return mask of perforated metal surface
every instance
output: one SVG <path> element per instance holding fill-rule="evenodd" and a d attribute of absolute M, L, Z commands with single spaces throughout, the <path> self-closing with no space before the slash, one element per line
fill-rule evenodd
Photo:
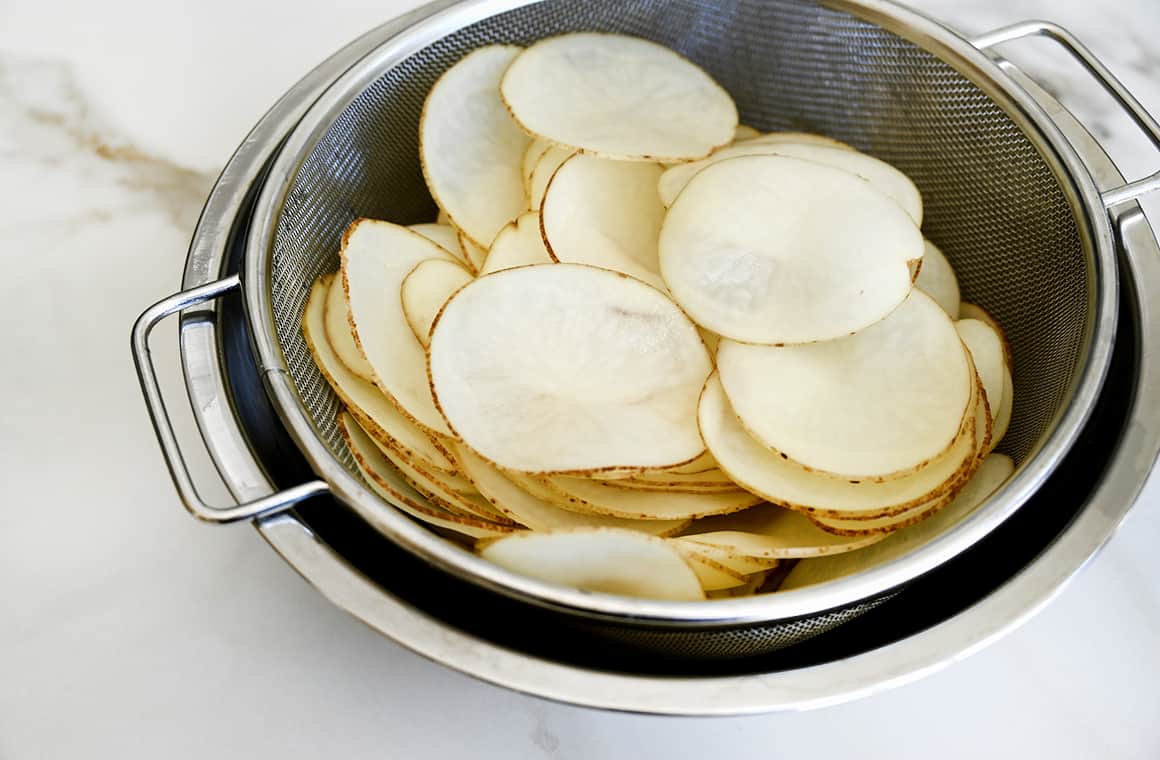
<path fill-rule="evenodd" d="M 436 214 L 418 167 L 417 125 L 424 96 L 439 75 L 471 49 L 492 42 L 526 43 L 552 34 L 583 29 L 635 34 L 668 45 L 705 67 L 737 99 L 744 121 L 764 130 L 793 129 L 818 132 L 844 140 L 897 166 L 914 180 L 925 197 L 925 233 L 947 253 L 958 271 L 965 298 L 995 314 L 1006 330 L 1014 352 L 1016 399 L 1013 422 L 1002 448 L 1020 461 L 1034 450 L 1062 405 L 1077 367 L 1091 315 L 1091 269 L 1073 212 L 1050 169 L 1021 130 L 988 96 L 942 60 L 880 27 L 805 0 L 673 1 L 650 0 L 578 2 L 550 0 L 489 18 L 446 37 L 386 72 L 348 106 L 299 168 L 278 218 L 272 251 L 271 295 L 277 330 L 291 376 L 320 433 L 340 462 L 353 466 L 333 423 L 337 402 L 313 364 L 298 328 L 308 287 L 318 275 L 336 269 L 339 238 L 349 222 L 363 215 L 407 224 L 432 220 Z M 815 619 L 746 630 L 747 639 L 765 649 L 798 641 L 857 613 L 854 608 Z"/>

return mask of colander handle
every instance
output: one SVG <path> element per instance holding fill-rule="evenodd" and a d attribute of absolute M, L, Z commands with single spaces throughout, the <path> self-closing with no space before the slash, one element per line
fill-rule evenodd
<path fill-rule="evenodd" d="M 312 481 L 256 500 L 225 508 L 213 507 L 203 500 L 194 484 L 174 431 L 160 388 L 148 343 L 151 332 L 162 320 L 187 308 L 217 298 L 239 287 L 241 281 L 236 274 L 224 279 L 176 294 L 154 304 L 139 316 L 132 329 L 131 346 L 136 369 L 148 412 L 166 463 L 181 500 L 189 512 L 199 519 L 214 523 L 228 523 L 283 512 L 309 497 L 329 491 L 323 481 Z"/>
<path fill-rule="evenodd" d="M 1128 113 L 1157 149 L 1160 150 L 1160 124 L 1097 57 L 1068 30 L 1053 23 L 1040 20 L 1032 20 L 1000 28 L 974 38 L 971 43 L 982 50 L 1004 43 L 1033 36 L 1045 37 L 1055 42 L 1083 66 L 1097 81 Z M 1104 204 L 1108 208 L 1160 189 L 1160 170 L 1151 175 L 1105 191 L 1101 194 Z"/>

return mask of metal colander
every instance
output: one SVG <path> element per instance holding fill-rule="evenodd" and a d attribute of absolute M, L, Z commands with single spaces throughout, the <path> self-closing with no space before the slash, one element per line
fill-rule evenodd
<path fill-rule="evenodd" d="M 510 596 L 562 613 L 561 622 L 611 636 L 629 646 L 698 658 L 736 657 L 783 647 L 834 627 L 883 601 L 893 590 L 968 547 L 1005 519 L 1046 478 L 1079 430 L 1103 379 L 1114 322 L 1115 269 L 1104 209 L 1073 153 L 1025 94 L 1021 96 L 980 52 L 934 23 L 877 0 L 814 2 L 807 0 L 617 0 L 477 1 L 446 5 L 382 44 L 332 85 L 289 137 L 257 202 L 242 280 L 259 362 L 283 421 L 329 489 L 385 535 L 454 574 Z M 316 277 L 337 268 L 341 233 L 353 219 L 369 216 L 405 224 L 432 221 L 436 212 L 418 165 L 418 124 L 424 97 L 439 76 L 473 48 L 492 43 L 522 43 L 581 29 L 643 36 L 677 50 L 703 67 L 735 97 L 744 122 L 763 130 L 800 130 L 832 135 L 892 164 L 914 179 L 925 201 L 924 233 L 945 251 L 959 274 L 964 297 L 993 313 L 1006 329 L 1014 355 L 1015 404 L 1012 424 L 1001 448 L 1020 464 L 1013 481 L 949 537 L 885 567 L 815 588 L 748 599 L 695 603 L 666 603 L 589 594 L 542 584 L 491 566 L 389 509 L 363 486 L 335 426 L 337 400 L 313 362 L 298 328 L 307 294 Z"/>

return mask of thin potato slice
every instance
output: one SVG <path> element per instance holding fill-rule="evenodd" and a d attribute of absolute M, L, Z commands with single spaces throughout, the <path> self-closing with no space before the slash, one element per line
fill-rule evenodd
<path fill-rule="evenodd" d="M 414 518 L 429 525 L 454 531 L 477 539 L 510 535 L 516 530 L 511 526 L 492 523 L 484 520 L 453 515 L 432 506 L 398 474 L 367 435 L 349 415 L 339 415 L 339 427 L 348 447 L 353 455 L 358 469 L 364 480 L 384 500 Z"/>
<path fill-rule="evenodd" d="M 512 571 L 545 581 L 590 591 L 654 599 L 699 601 L 705 597 L 696 575 L 678 552 L 661 539 L 635 532 L 603 528 L 549 533 L 522 533 L 490 542 L 480 550 L 481 556 Z"/>
<path fill-rule="evenodd" d="M 961 432 L 954 444 L 945 454 L 911 475 L 883 482 L 867 482 L 853 483 L 806 470 L 796 463 L 788 461 L 752 439 L 742 426 L 730 405 L 718 376 L 714 374 L 707 383 L 699 406 L 699 426 L 705 442 L 729 476 L 748 490 L 761 495 L 770 502 L 786 508 L 840 517 L 852 512 L 860 512 L 876 516 L 902 512 L 946 493 L 970 467 L 977 454 L 973 423 Z"/>
<path fill-rule="evenodd" d="M 535 167 L 527 185 L 527 208 L 532 211 L 539 211 L 547 189 L 555 173 L 563 163 L 576 153 L 570 149 L 557 147 L 552 147 L 541 156 Z"/>
<path fill-rule="evenodd" d="M 554 146 L 551 142 L 543 138 L 536 138 L 529 143 L 521 162 L 521 176 L 525 195 L 530 194 L 530 185 L 533 173 L 540 158 Z"/>
<path fill-rule="evenodd" d="M 948 506 L 929 519 L 900 531 L 864 550 L 844 555 L 805 560 L 798 563 L 782 583 L 780 590 L 788 590 L 830 581 L 883 564 L 909 553 L 943 535 L 960 522 L 986 500 L 1015 470 L 1011 459 L 1003 455 L 990 455 L 983 461 L 978 471 L 968 484 Z"/>
<path fill-rule="evenodd" d="M 516 220 L 506 226 L 498 235 L 488 251 L 482 267 L 479 272 L 480 276 L 507 269 L 523 266 L 553 263 L 541 236 L 539 214 L 531 212 L 522 215 Z"/>
<path fill-rule="evenodd" d="M 698 173 L 670 209 L 662 227 L 659 243 L 661 273 L 675 300 L 700 325 L 733 340 L 767 344 L 802 343 L 839 338 L 878 322 L 897 307 L 912 289 L 907 261 L 922 256 L 922 234 L 896 204 L 850 173 L 795 158 L 776 156 L 748 156 L 715 163 Z"/>
<path fill-rule="evenodd" d="M 677 537 L 669 540 L 684 554 L 688 552 L 694 552 L 714 561 L 736 572 L 747 575 L 772 569 L 778 565 L 781 560 L 774 558 L 748 556 L 728 547 L 696 542 L 695 537 L 689 538 Z"/>
<path fill-rule="evenodd" d="M 735 571 L 707 556 L 690 549 L 685 545 L 674 543 L 668 544 L 676 549 L 694 572 L 703 590 L 707 592 L 738 587 L 744 585 L 748 579 L 747 575 Z"/>
<path fill-rule="evenodd" d="M 711 492 L 726 492 L 740 490 L 738 485 L 721 470 L 714 470 L 702 473 L 683 474 L 675 473 L 646 473 L 626 478 L 606 480 L 605 484 L 610 487 L 631 490 L 647 490 L 696 493 Z"/>
<path fill-rule="evenodd" d="M 574 33 L 538 41 L 518 56 L 502 78 L 501 94 L 515 120 L 528 132 L 559 144 L 607 158 L 626 160 L 675 161 L 699 158 L 732 141 L 738 122 L 738 112 L 729 94 L 701 69 L 669 48 L 640 38 L 598 33 Z"/>
<path fill-rule="evenodd" d="M 687 463 L 666 469 L 665 472 L 677 474 L 691 474 L 708 472 L 714 470 L 719 469 L 719 464 L 709 451 L 706 451 L 697 458 Z"/>
<path fill-rule="evenodd" d="M 476 243 L 462 231 L 458 231 L 458 238 L 463 257 L 465 258 L 470 269 L 477 272 L 482 266 L 486 258 L 487 252 L 486 248 Z"/>
<path fill-rule="evenodd" d="M 619 489 L 585 478 L 552 477 L 540 479 L 542 483 L 559 497 L 556 503 L 565 508 L 587 513 L 607 515 L 629 519 L 650 520 L 658 519 L 667 520 L 695 519 L 712 515 L 726 514 L 746 509 L 762 501 L 761 497 L 741 490 L 724 493 L 694 493 L 639 491 Z"/>
<path fill-rule="evenodd" d="M 361 379 L 372 382 L 374 377 L 373 370 L 356 344 L 353 333 L 345 294 L 341 277 L 334 277 L 328 290 L 325 306 L 325 333 L 328 343 L 344 366 Z"/>
<path fill-rule="evenodd" d="M 792 157 L 841 170 L 858 177 L 902 208 L 915 225 L 921 225 L 923 213 L 921 195 L 912 181 L 901 172 L 885 162 L 848 148 L 786 140 L 780 141 L 764 138 L 758 138 L 723 149 L 700 161 L 675 166 L 665 171 L 658 185 L 658 191 L 663 204 L 669 208 L 695 175 L 709 166 L 738 157 L 759 155 Z"/>
<path fill-rule="evenodd" d="M 712 365 L 693 324 L 660 292 L 639 281 L 606 270 L 575 264 L 554 264 L 504 270 L 473 281 L 449 301 L 433 327 L 429 352 L 429 373 L 438 404 L 454 433 L 476 452 L 501 468 L 539 474 L 582 474 L 603 470 L 657 469 L 683 464 L 705 451 L 696 427 L 696 401 Z"/>
<path fill-rule="evenodd" d="M 533 530 L 546 531 L 579 528 L 606 527 L 633 530 L 660 536 L 672 535 L 688 525 L 688 521 L 656 521 L 628 520 L 604 516 L 585 514 L 563 509 L 530 493 L 503 473 L 462 445 L 456 445 L 455 455 L 462 471 L 483 497 L 509 518 Z"/>
<path fill-rule="evenodd" d="M 958 319 L 961 301 L 957 277 L 949 261 L 939 248 L 930 241 L 925 239 L 922 265 L 915 282 L 915 286 L 927 293 L 943 308 L 952 319 Z"/>
<path fill-rule="evenodd" d="M 967 348 L 981 380 L 992 419 L 996 418 L 1003 399 L 1005 366 L 1002 339 L 987 323 L 973 319 L 966 319 L 956 322 L 956 329 Z"/>
<path fill-rule="evenodd" d="M 760 571 L 749 576 L 747 582 L 741 586 L 727 589 L 723 589 L 710 592 L 706 592 L 707 598 L 715 599 L 720 598 L 739 598 L 755 595 L 768 579 L 773 571 Z"/>
<path fill-rule="evenodd" d="M 759 135 L 745 142 L 755 142 L 767 144 L 800 144 L 815 145 L 857 152 L 856 148 L 846 143 L 830 137 L 814 133 L 786 131 L 787 132 L 773 132 Z"/>
<path fill-rule="evenodd" d="M 665 211 L 654 192 L 663 169 L 655 163 L 614 161 L 578 154 L 569 158 L 557 169 L 545 193 L 541 208 L 543 236 L 551 257 L 556 261 L 587 264 L 628 274 L 660 288 L 664 288 L 657 259 L 657 240 Z"/>
<path fill-rule="evenodd" d="M 453 256 L 464 266 L 474 271 L 460 243 L 459 233 L 451 224 L 420 224 L 410 225 L 410 229 L 438 245 Z"/>
<path fill-rule="evenodd" d="M 744 124 L 739 124 L 734 131 L 733 142 L 739 142 L 759 137 L 763 134 L 754 127 Z"/>
<path fill-rule="evenodd" d="M 524 197 L 520 166 L 530 140 L 510 118 L 498 92 L 499 81 L 508 67 L 522 49 L 511 45 L 491 45 L 473 51 L 443 74 L 428 94 L 420 120 L 420 159 L 428 187 L 439 206 L 445 210 L 455 226 L 477 245 L 488 245 L 504 225 L 523 211 Z"/>
<path fill-rule="evenodd" d="M 428 345 L 431 326 L 443 305 L 455 292 L 473 279 L 472 275 L 458 263 L 441 259 L 431 259 L 417 264 L 402 281 L 400 297 L 405 318 L 414 336 L 424 348 Z"/>
<path fill-rule="evenodd" d="M 771 505 L 763 505 L 737 514 L 712 518 L 695 523 L 693 529 L 680 536 L 682 540 L 719 548 L 744 556 L 771 559 L 787 559 L 819 556 L 853 551 L 881 540 L 877 535 L 852 538 L 833 535 L 822 530 L 803 515 Z"/>
<path fill-rule="evenodd" d="M 434 469 L 448 473 L 455 473 L 455 465 L 441 448 L 426 434 L 407 418 L 372 384 L 358 377 L 343 364 L 326 338 L 324 322 L 325 295 L 335 275 L 326 275 L 314 284 L 304 310 L 302 325 L 303 337 L 321 373 L 339 397 L 359 422 L 378 442 L 400 451 Z"/>
<path fill-rule="evenodd" d="M 999 322 L 989 313 L 978 305 L 964 301 L 960 303 L 958 319 L 976 319 L 984 322 L 998 333 L 1003 343 L 1005 361 L 1009 370 L 1013 365 L 1013 355 L 1005 332 Z"/>
<path fill-rule="evenodd" d="M 727 398 L 747 431 L 763 445 L 808 468 L 850 480 L 887 480 L 914 472 L 945 453 L 952 446 L 969 414 L 975 375 L 953 322 L 930 297 L 915 289 L 889 317 L 851 336 L 822 343 L 784 347 L 756 346 L 722 340 L 716 361 Z"/>
<path fill-rule="evenodd" d="M 1002 399 L 998 411 L 996 412 L 991 439 L 988 450 L 993 450 L 1004 438 L 1010 424 L 1013 410 L 1014 396 L 1013 379 L 1009 368 L 1005 366 L 1004 370 Z"/>

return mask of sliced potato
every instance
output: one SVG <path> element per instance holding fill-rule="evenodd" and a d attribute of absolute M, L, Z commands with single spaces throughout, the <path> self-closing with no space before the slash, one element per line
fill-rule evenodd
<path fill-rule="evenodd" d="M 981 307 L 975 304 L 963 301 L 960 305 L 958 319 L 976 319 L 984 322 L 998 333 L 1003 343 L 1006 364 L 1009 370 L 1013 367 L 1013 355 L 1005 332 L 999 322 L 989 313 Z"/>
<path fill-rule="evenodd" d="M 325 296 L 335 275 L 327 275 L 314 284 L 304 310 L 302 326 L 303 337 L 321 373 L 358 421 L 377 441 L 400 451 L 432 468 L 443 472 L 454 473 L 456 467 L 440 446 L 405 416 L 372 384 L 358 377 L 343 364 L 326 338 L 324 322 Z"/>
<path fill-rule="evenodd" d="M 768 144 L 798 144 L 817 145 L 857 152 L 856 148 L 844 142 L 820 134 L 804 132 L 785 131 L 783 132 L 772 132 L 756 136 L 746 142 L 756 142 Z"/>
<path fill-rule="evenodd" d="M 524 209 L 524 197 L 520 166 L 530 140 L 512 120 L 499 96 L 498 87 L 504 72 L 522 49 L 511 45 L 491 45 L 474 50 L 443 74 L 428 94 L 420 120 L 420 159 L 429 190 L 455 226 L 477 245 L 487 246 L 504 225 Z"/>
<path fill-rule="evenodd" d="M 956 329 L 967 348 L 981 380 L 984 389 L 989 411 L 993 420 L 997 417 L 1003 399 L 1005 367 L 1002 340 L 999 335 L 987 323 L 973 319 L 967 319 L 956 322 Z"/>
<path fill-rule="evenodd" d="M 788 590 L 829 581 L 884 564 L 924 546 L 950 530 L 983 503 L 1013 473 L 1014 465 L 1010 458 L 998 454 L 988 456 L 982 463 L 977 473 L 949 505 L 931 518 L 900 531 L 866 549 L 849 554 L 804 560 L 797 564 L 782 583 L 780 590 Z"/>
<path fill-rule="evenodd" d="M 576 528 L 605 527 L 633 530 L 660 536 L 672 535 L 688 525 L 688 520 L 661 521 L 630 520 L 575 512 L 561 508 L 532 494 L 496 468 L 462 445 L 456 445 L 454 453 L 462 471 L 475 487 L 493 506 L 512 520 L 534 530 L 547 531 Z"/>
<path fill-rule="evenodd" d="M 543 237 L 552 258 L 557 261 L 586 264 L 625 273 L 663 289 L 664 284 L 660 277 L 657 258 L 657 240 L 665 211 L 654 192 L 663 169 L 655 163 L 612 161 L 576 153 L 559 166 L 546 190 L 541 207 Z"/>
<path fill-rule="evenodd" d="M 487 249 L 483 246 L 477 244 L 463 232 L 459 230 L 458 235 L 459 242 L 463 257 L 467 260 L 467 264 L 472 271 L 479 271 L 485 261 L 487 253 Z"/>
<path fill-rule="evenodd" d="M 660 292 L 639 281 L 606 270 L 575 264 L 556 264 L 504 270 L 473 281 L 448 302 L 432 329 L 428 368 L 439 407 L 456 434 L 474 451 L 502 468 L 540 474 L 582 474 L 603 470 L 655 469 L 680 465 L 699 456 L 705 449 L 696 428 L 696 404 L 701 386 L 711 370 L 710 359 L 692 323 Z"/>
<path fill-rule="evenodd" d="M 747 575 L 775 568 L 781 560 L 773 558 L 746 556 L 729 547 L 697 542 L 694 536 L 689 538 L 677 537 L 669 540 L 683 553 L 692 552 L 710 559 L 736 572 Z"/>
<path fill-rule="evenodd" d="M 925 239 L 921 268 L 915 281 L 915 286 L 927 293 L 954 319 L 958 319 L 961 301 L 959 286 L 955 272 L 949 261 L 939 248 L 930 241 Z"/>
<path fill-rule="evenodd" d="M 756 595 L 769 578 L 773 571 L 761 571 L 750 575 L 746 583 L 741 586 L 727 589 L 723 589 L 710 592 L 706 592 L 707 598 L 717 599 L 718 598 L 738 598 Z"/>
<path fill-rule="evenodd" d="M 975 373 L 953 322 L 929 296 L 915 289 L 890 316 L 851 336 L 821 343 L 781 347 L 749 345 L 723 339 L 717 355 L 717 364 L 726 395 L 745 429 L 760 443 L 808 468 L 852 480 L 886 480 L 912 473 L 947 452 L 970 415 Z"/>
<path fill-rule="evenodd" d="M 659 243 L 661 273 L 675 300 L 700 325 L 733 340 L 771 344 L 832 340 L 872 325 L 898 307 L 912 288 L 907 261 L 922 255 L 922 235 L 897 205 L 848 172 L 797 159 L 778 156 L 747 156 L 713 164 L 697 174 L 670 209 L 662 227 Z"/>
<path fill-rule="evenodd" d="M 695 493 L 714 492 L 726 492 L 740 490 L 739 486 L 726 474 L 719 469 L 700 473 L 685 474 L 673 473 L 643 473 L 629 477 L 608 480 L 604 483 L 610 487 L 631 490 L 646 490 Z"/>
<path fill-rule="evenodd" d="M 676 474 L 691 474 L 708 472 L 719 468 L 719 464 L 709 451 L 705 451 L 696 459 L 678 466 L 668 468 L 664 471 Z"/>
<path fill-rule="evenodd" d="M 915 225 L 921 225 L 923 215 L 921 195 L 912 181 L 891 165 L 870 156 L 846 148 L 792 141 L 776 141 L 763 138 L 756 138 L 718 151 L 706 159 L 669 168 L 660 179 L 658 190 L 662 203 L 670 207 L 692 178 L 709 166 L 738 157 L 759 155 L 792 157 L 841 170 L 858 177 L 902 208 Z"/>
<path fill-rule="evenodd" d="M 460 243 L 459 232 L 450 224 L 420 224 L 410 225 L 410 229 L 435 243 L 452 255 L 464 266 L 474 271 Z"/>
<path fill-rule="evenodd" d="M 1013 410 L 1014 396 L 1014 389 L 1013 380 L 1009 367 L 1004 367 L 1002 400 L 996 414 L 989 448 L 993 450 L 1004 438 L 1010 424 Z"/>
<path fill-rule="evenodd" d="M 644 491 L 618 489 L 587 478 L 549 477 L 539 480 L 559 497 L 553 502 L 565 508 L 587 513 L 607 515 L 629 519 L 648 520 L 672 520 L 691 519 L 713 515 L 726 514 L 746 509 L 762 501 L 762 497 L 740 490 L 723 493 L 691 493 Z"/>
<path fill-rule="evenodd" d="M 809 471 L 769 450 L 748 435 L 729 404 L 719 377 L 715 373 L 707 383 L 700 402 L 699 413 L 700 430 L 707 445 L 729 476 L 747 489 L 782 507 L 843 518 L 852 512 L 880 516 L 903 512 L 948 492 L 972 465 L 976 452 L 973 422 L 961 432 L 952 447 L 942 456 L 910 475 L 883 482 L 866 482 L 854 483 Z"/>
<path fill-rule="evenodd" d="M 355 460 L 358 470 L 372 490 L 389 503 L 417 520 L 433 526 L 450 530 L 475 538 L 487 538 L 512 534 L 516 530 L 512 526 L 497 524 L 484 520 L 453 515 L 432 506 L 398 474 L 367 435 L 349 415 L 339 415 L 339 428 Z"/>
<path fill-rule="evenodd" d="M 531 134 L 602 157 L 625 160 L 675 161 L 699 158 L 732 141 L 738 122 L 738 112 L 729 94 L 697 66 L 666 47 L 637 37 L 581 32 L 540 40 L 518 56 L 502 78 L 501 94 L 516 121 Z"/>
<path fill-rule="evenodd" d="M 349 311 L 341 277 L 334 277 L 329 287 L 325 305 L 325 335 L 330 346 L 344 366 L 360 378 L 369 382 L 373 382 L 374 375 L 371 367 L 356 344 L 352 330 Z"/>
<path fill-rule="evenodd" d="M 743 124 L 739 124 L 734 131 L 733 142 L 738 142 L 759 137 L 763 134 L 758 130 L 751 126 Z"/>
<path fill-rule="evenodd" d="M 454 293 L 474 278 L 461 264 L 441 259 L 432 259 L 418 263 L 404 279 L 401 286 L 401 302 L 405 318 L 414 336 L 424 348 L 428 345 L 431 326 L 441 308 Z"/>
<path fill-rule="evenodd" d="M 635 532 L 603 528 L 546 533 L 522 533 L 490 542 L 480 550 L 481 556 L 512 571 L 545 581 L 589 591 L 655 599 L 676 600 L 699 600 L 705 597 L 696 575 L 678 552 L 661 539 Z"/>
<path fill-rule="evenodd" d="M 539 211 L 547 189 L 552 178 L 559 167 L 576 153 L 570 149 L 558 147 L 552 147 L 542 155 L 537 162 L 527 185 L 527 208 L 532 211 Z"/>
<path fill-rule="evenodd" d="M 705 592 L 738 587 L 744 585 L 748 579 L 746 574 L 739 573 L 703 554 L 687 548 L 687 545 L 669 543 L 672 547 L 676 548 L 686 562 L 694 572 Z"/>
<path fill-rule="evenodd" d="M 376 385 L 406 415 L 427 431 L 441 435 L 450 435 L 450 430 L 435 407 L 426 376 L 425 357 L 422 346 L 416 341 L 403 312 L 401 299 L 392 295 L 400 292 L 403 280 L 417 264 L 428 259 L 456 260 L 444 249 L 405 227 L 377 220 L 360 219 L 352 224 L 345 234 L 341 251 L 342 275 L 356 341 L 374 371 Z"/>
<path fill-rule="evenodd" d="M 853 551 L 880 540 L 879 536 L 846 537 L 834 535 L 822 530 L 803 515 L 771 505 L 765 505 L 722 517 L 715 517 L 697 522 L 681 536 L 682 540 L 717 547 L 744 556 L 772 559 L 785 559 L 817 556 Z"/>
<path fill-rule="evenodd" d="M 525 151 L 521 164 L 521 176 L 525 195 L 529 195 L 531 179 L 539 159 L 554 146 L 551 142 L 543 138 L 536 138 L 531 141 Z"/>
<path fill-rule="evenodd" d="M 553 263 L 541 236 L 539 213 L 529 212 L 510 223 L 499 233 L 488 251 L 482 267 L 479 272 L 481 276 L 505 269 L 536 264 Z"/>

